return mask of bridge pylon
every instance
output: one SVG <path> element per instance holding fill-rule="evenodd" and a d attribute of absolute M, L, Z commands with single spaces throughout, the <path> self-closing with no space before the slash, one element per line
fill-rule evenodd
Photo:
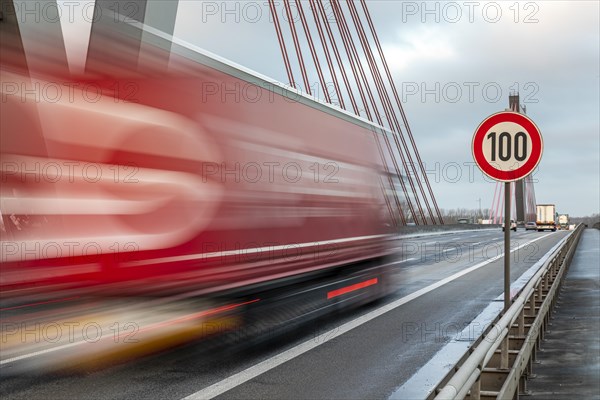
<path fill-rule="evenodd" d="M 522 179 L 514 182 L 511 186 L 511 190 L 514 194 L 514 205 L 512 209 L 511 216 L 519 225 L 523 225 L 527 222 L 534 222 L 536 219 L 536 204 L 533 177 L 530 175 Z M 493 201 L 490 210 L 490 219 L 495 223 L 501 220 L 503 213 L 503 205 L 501 205 L 500 196 L 502 195 L 503 187 L 500 183 L 496 183 L 496 188 Z M 509 111 L 526 114 L 526 107 L 520 103 L 519 92 L 511 92 L 509 95 Z"/>

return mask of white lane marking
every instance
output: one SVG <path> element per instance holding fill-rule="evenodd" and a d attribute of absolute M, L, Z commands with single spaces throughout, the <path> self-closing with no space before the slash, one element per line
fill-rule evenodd
<path fill-rule="evenodd" d="M 289 349 L 205 388 L 198 391 L 181 400 L 188 400 L 211 399 L 222 394 L 307 352 L 368 322 L 378 317 L 461 277 L 503 257 L 504 253 L 461 271 L 395 301 L 370 312 L 318 336 Z M 512 250 L 511 253 L 536 241 L 549 235 L 543 235 Z"/>
<path fill-rule="evenodd" d="M 0 361 L 0 365 L 12 363 L 16 361 L 42 355 L 64 349 L 79 345 L 85 343 L 89 343 L 84 340 L 70 343 L 50 348 L 19 356 L 14 357 Z"/>
<path fill-rule="evenodd" d="M 451 251 L 457 251 L 455 250 L 460 249 L 460 246 L 455 246 L 457 247 L 450 248 L 442 251 L 442 253 L 445 253 Z"/>
<path fill-rule="evenodd" d="M 416 258 L 412 257 L 414 258 L 409 258 L 405 260 L 403 260 L 396 262 L 392 263 L 391 265 L 404 263 L 410 261 L 412 261 L 418 259 Z"/>

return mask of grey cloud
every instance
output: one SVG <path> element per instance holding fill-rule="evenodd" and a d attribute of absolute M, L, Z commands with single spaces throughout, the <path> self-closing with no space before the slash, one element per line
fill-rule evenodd
<path fill-rule="evenodd" d="M 432 39 L 424 44 L 447 43 L 448 48 L 412 58 L 408 61 L 389 59 L 397 85 L 402 89 L 402 83 L 426 84 L 429 89 L 439 82 L 442 87 L 446 84 L 478 83 L 472 102 L 465 91 L 456 103 L 443 98 L 438 102 L 429 95 L 424 103 L 418 96 L 408 96 L 405 108 L 422 157 L 427 163 L 472 162 L 470 147 L 473 132 L 484 117 L 507 107 L 509 90 L 517 83 L 523 100 L 527 102 L 528 114 L 541 127 L 545 142 L 545 153 L 537 176 L 536 192 L 538 200 L 556 203 L 559 210 L 574 215 L 599 213 L 600 151 L 599 130 L 600 44 L 598 34 L 599 3 L 586 1 L 560 2 L 543 1 L 535 2 L 537 23 L 524 24 L 523 19 L 533 10 L 521 8 L 517 24 L 509 8 L 513 2 L 499 2 L 503 8 L 503 17 L 497 24 L 486 22 L 479 13 L 474 14 L 475 22 L 471 24 L 464 15 L 459 23 L 435 22 L 431 16 L 422 24 L 420 15 L 403 17 L 403 10 L 410 2 L 369 0 L 369 6 L 385 50 L 414 51 L 414 39 L 428 31 Z M 176 34 L 193 43 L 280 81 L 287 80 L 274 28 L 269 21 L 267 5 L 260 1 L 264 16 L 258 21 L 246 21 L 242 18 L 237 22 L 229 16 L 224 23 L 214 16 L 201 23 L 202 4 L 187 4 L 187 12 L 179 13 Z M 482 197 L 482 206 L 486 207 L 492 203 L 494 184 L 483 181 L 449 183 L 442 180 L 431 183 L 442 208 L 462 207 L 475 208 L 474 197 Z M 502 96 L 497 103 L 483 97 L 480 88 L 489 83 L 496 83 L 502 90 Z"/>

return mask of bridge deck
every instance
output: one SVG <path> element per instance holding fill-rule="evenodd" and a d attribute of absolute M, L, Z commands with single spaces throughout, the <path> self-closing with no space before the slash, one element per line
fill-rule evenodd
<path fill-rule="evenodd" d="M 539 364 L 535 364 L 533 370 L 536 377 L 528 381 L 528 388 L 532 393 L 532 398 L 547 399 L 600 399 L 600 344 L 598 334 L 600 330 L 600 298 L 598 294 L 600 283 L 600 229 L 586 229 L 583 234 L 562 288 L 554 315 L 538 355 Z"/>

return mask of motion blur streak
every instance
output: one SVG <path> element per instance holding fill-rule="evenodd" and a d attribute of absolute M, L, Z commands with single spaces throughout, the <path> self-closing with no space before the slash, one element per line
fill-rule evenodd
<path fill-rule="evenodd" d="M 97 309 L 95 315 L 80 315 L 72 314 L 68 320 L 47 320 L 21 321 L 18 326 L 14 323 L 4 323 L 2 335 L 3 355 L 0 365 L 4 365 L 34 357 L 38 357 L 35 361 L 36 366 L 53 365 L 70 366 L 75 360 L 79 364 L 87 360 L 97 365 L 112 359 L 138 352 L 146 353 L 184 342 L 193 338 L 198 338 L 227 330 L 236 326 L 235 319 L 229 312 L 241 307 L 258 302 L 261 299 L 254 299 L 243 303 L 229 304 L 194 313 L 175 316 L 182 311 L 176 311 L 174 305 L 153 308 L 152 313 L 134 306 L 128 307 L 122 303 L 116 306 L 121 309 L 104 309 L 101 315 Z M 60 349 L 64 352 L 49 359 L 38 359 L 42 355 L 58 352 Z M 73 347 L 78 347 L 72 354 L 63 351 Z M 68 327 L 68 335 L 61 334 Z M 215 318 L 219 313 L 221 318 Z M 136 322 L 130 322 L 133 317 Z M 176 305 L 181 309 L 181 304 Z"/>
<path fill-rule="evenodd" d="M 400 178 L 383 173 L 385 160 L 378 153 L 383 135 L 390 134 L 380 127 L 192 47 L 138 24 L 134 25 L 102 13 L 93 22 L 85 68 L 68 68 L 61 31 L 52 21 L 33 27 L 34 19 L 17 21 L 15 13 L 6 12 L 1 21 L 2 57 L 0 63 L 1 98 L 0 201 L 0 307 L 2 311 L 2 363 L 44 356 L 44 362 L 32 361 L 28 367 L 67 363 L 68 359 L 99 359 L 114 353 L 141 354 L 205 336 L 206 319 L 219 318 L 218 333 L 251 320 L 258 325 L 279 325 L 321 315 L 333 308 L 367 302 L 386 294 L 389 287 L 383 260 L 391 253 L 391 222 L 385 199 L 393 194 L 383 183 Z M 357 293 L 350 301 L 326 300 L 342 285 Z M 139 342 L 123 341 L 133 330 Z M 87 350 L 78 349 L 82 340 Z"/>
<path fill-rule="evenodd" d="M 14 309 L 24 308 L 29 307 L 33 307 L 48 304 L 61 302 L 65 302 L 77 299 L 80 297 L 76 296 L 78 297 L 73 297 L 69 298 L 52 300 L 34 303 L 30 304 L 26 304 L 14 307 L 0 308 L 0 311 L 6 311 Z"/>

